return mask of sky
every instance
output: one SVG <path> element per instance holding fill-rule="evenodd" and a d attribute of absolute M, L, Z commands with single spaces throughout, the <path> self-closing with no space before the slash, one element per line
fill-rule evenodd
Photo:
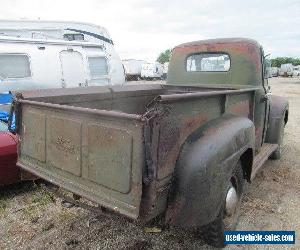
<path fill-rule="evenodd" d="M 270 53 L 272 58 L 282 56 L 300 57 L 300 0 L 214 0 L 164 0 L 86 0 L 82 1 L 68 0 L 1 0 L 0 19 L 31 19 L 77 21 L 93 23 L 107 28 L 115 44 L 116 49 L 122 59 L 134 58 L 155 61 L 160 52 L 185 42 L 212 38 L 235 37 L 244 37 L 256 39 L 262 44 L 266 53 Z"/>

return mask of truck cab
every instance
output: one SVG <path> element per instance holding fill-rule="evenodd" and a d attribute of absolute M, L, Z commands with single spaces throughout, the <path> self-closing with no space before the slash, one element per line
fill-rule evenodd
<path fill-rule="evenodd" d="M 180 45 L 174 48 L 172 52 L 172 57 L 170 61 L 167 84 L 172 84 L 179 85 L 187 83 L 194 86 L 210 86 L 222 88 L 248 88 L 251 86 L 257 88 L 254 98 L 254 111 L 255 137 L 255 149 L 258 152 L 265 141 L 271 140 L 271 130 L 273 130 L 272 123 L 274 126 L 274 109 L 278 110 L 278 104 L 282 110 L 278 111 L 285 117 L 284 121 L 287 122 L 288 118 L 288 104 L 286 100 L 282 103 L 284 98 L 282 98 L 271 95 L 271 88 L 268 81 L 267 63 L 262 46 L 256 40 L 240 38 L 230 38 L 226 39 L 213 39 L 188 43 Z M 249 106 L 244 102 L 244 108 Z"/>

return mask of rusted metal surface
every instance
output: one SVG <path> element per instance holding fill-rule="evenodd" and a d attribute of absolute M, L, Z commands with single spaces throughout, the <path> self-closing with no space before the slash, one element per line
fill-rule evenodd
<path fill-rule="evenodd" d="M 122 112 L 113 111 L 101 110 L 90 109 L 86 108 L 76 107 L 64 105 L 47 103 L 25 100 L 20 99 L 18 102 L 20 103 L 29 104 L 35 106 L 43 107 L 54 108 L 58 110 L 66 110 L 70 111 L 86 113 L 91 114 L 95 114 L 101 116 L 113 117 L 123 119 L 130 119 L 141 120 L 141 116 L 139 115 L 122 113 Z"/>
<path fill-rule="evenodd" d="M 274 96 L 272 95 L 268 98 L 270 98 L 270 102 L 271 108 L 270 107 L 269 125 L 266 136 L 266 141 L 270 143 L 278 143 L 280 139 L 280 136 L 278 132 L 280 131 L 280 126 L 284 125 L 286 124 L 288 120 L 289 110 L 289 104 L 286 98 L 285 98 L 278 96 Z M 284 123 L 282 125 L 282 119 L 284 119 Z"/>
<path fill-rule="evenodd" d="M 172 50 L 172 56 L 170 60 L 167 83 L 170 84 L 176 84 L 180 85 L 188 82 L 190 85 L 208 84 L 227 85 L 225 84 L 234 85 L 262 85 L 262 77 L 261 46 L 255 41 L 250 39 L 238 38 L 231 39 L 215 39 L 192 42 L 183 44 L 176 47 Z M 229 72 L 187 72 L 185 67 L 187 56 L 196 53 L 200 53 L 203 52 L 209 52 L 216 53 L 220 52 L 229 54 L 231 62 L 231 66 Z"/>
<path fill-rule="evenodd" d="M 253 166 L 253 168 L 251 176 L 251 180 L 253 180 L 255 177 L 260 168 L 264 165 L 263 164 L 269 157 L 277 148 L 278 146 L 277 144 L 273 144 L 265 143 L 262 147 L 260 151 L 256 156 L 254 159 Z"/>
<path fill-rule="evenodd" d="M 159 100 L 163 102 L 168 102 L 184 100 L 191 99 L 197 99 L 201 97 L 209 97 L 219 95 L 223 95 L 236 94 L 257 90 L 259 88 L 253 87 L 251 88 L 242 89 L 236 90 L 222 90 L 224 91 L 219 90 L 204 92 L 189 93 L 179 94 L 175 94 L 165 95 L 159 96 Z"/>
<path fill-rule="evenodd" d="M 22 125 L 19 130 L 21 137 L 19 165 L 43 178 L 49 179 L 83 196 L 91 198 L 95 201 L 111 209 L 113 203 L 117 204 L 115 210 L 132 218 L 142 217 L 149 218 L 160 212 L 166 205 L 168 191 L 165 187 L 169 185 L 167 180 L 172 173 L 182 144 L 191 133 L 206 122 L 221 115 L 226 109 L 221 96 L 228 95 L 228 100 L 234 100 L 236 96 L 254 93 L 255 89 L 232 90 L 220 89 L 213 91 L 205 89 L 203 98 L 201 87 L 189 89 L 194 96 L 190 97 L 186 87 L 178 88 L 174 92 L 174 88 L 170 85 L 170 94 L 167 86 L 159 86 L 153 88 L 137 86 L 139 90 L 143 91 L 143 97 L 136 100 L 142 102 L 148 101 L 148 108 L 144 108 L 144 114 L 138 115 L 112 110 L 104 110 L 76 107 L 70 105 L 42 102 L 43 98 L 36 95 L 28 100 L 22 98 L 28 94 L 20 95 L 16 101 L 17 111 L 21 115 L 18 119 Z M 115 90 L 110 106 L 119 102 L 123 102 L 124 95 Z M 101 99 L 107 102 L 107 96 L 93 94 L 92 100 L 97 100 L 97 104 L 102 108 Z M 142 188 L 142 174 L 144 183 L 143 200 L 145 214 L 139 213 Z M 128 96 L 126 102 L 130 102 L 131 92 L 136 96 L 136 90 L 130 85 L 130 90 L 122 89 L 123 93 Z M 164 95 L 172 99 L 172 103 L 168 104 L 163 101 Z M 96 190 L 100 190 L 98 194 L 106 196 L 94 198 Z M 44 91 L 45 97 L 48 101 L 49 96 Z M 93 190 L 92 194 L 87 192 L 88 188 Z M 123 107 L 123 111 L 128 111 L 128 107 Z M 142 162 L 145 155 L 146 165 Z M 205 103 L 211 106 L 207 110 Z M 76 99 L 76 105 L 81 102 Z M 80 190 L 82 185 L 86 190 Z M 52 96 L 52 100 L 59 100 Z M 71 94 L 67 98 L 72 99 Z M 77 181 L 80 186 L 76 186 Z M 156 204 L 160 204 L 159 209 Z"/>
<path fill-rule="evenodd" d="M 237 163 L 243 153 L 249 148 L 254 149 L 254 124 L 246 117 L 240 117 L 228 114 L 215 120 L 211 120 L 202 127 L 193 132 L 185 142 L 176 164 L 174 176 L 174 181 L 169 199 L 169 205 L 166 216 L 166 221 L 171 224 L 186 227 L 195 227 L 209 223 L 218 213 L 226 190 L 225 186 L 233 168 Z"/>

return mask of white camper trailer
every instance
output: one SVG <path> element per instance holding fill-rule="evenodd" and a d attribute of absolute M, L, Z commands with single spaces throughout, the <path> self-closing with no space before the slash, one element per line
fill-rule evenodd
<path fill-rule="evenodd" d="M 122 60 L 122 62 L 124 67 L 126 80 L 139 80 L 140 77 L 141 79 L 141 73 L 142 65 L 147 62 L 143 60 L 130 59 L 129 59 Z"/>
<path fill-rule="evenodd" d="M 293 65 L 289 63 L 287 64 L 282 64 L 279 70 L 279 75 L 281 76 L 288 77 L 292 77 L 293 75 Z"/>
<path fill-rule="evenodd" d="M 107 32 L 104 28 L 89 24 L 68 22 L 22 21 L 0 21 L 0 92 L 15 90 L 68 87 L 97 86 L 115 84 L 123 84 L 125 80 L 124 72 L 121 61 L 114 48 L 113 43 Z"/>
<path fill-rule="evenodd" d="M 142 65 L 141 76 L 144 79 L 161 79 L 163 75 L 163 67 L 161 63 L 156 62 L 154 63 L 146 63 Z"/>

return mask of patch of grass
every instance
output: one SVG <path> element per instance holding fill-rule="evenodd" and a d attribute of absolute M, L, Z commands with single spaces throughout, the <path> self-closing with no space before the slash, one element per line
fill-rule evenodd
<path fill-rule="evenodd" d="M 6 209 L 8 204 L 7 197 L 3 196 L 0 196 L 0 214 L 4 213 Z"/>
<path fill-rule="evenodd" d="M 50 193 L 42 189 L 39 190 L 39 191 L 35 193 L 31 199 L 31 202 L 34 203 L 38 203 L 40 205 L 47 205 L 54 202 L 54 199 L 53 194 Z"/>
<path fill-rule="evenodd" d="M 31 220 L 35 218 L 37 212 L 36 211 L 36 207 L 32 206 L 29 206 L 23 209 L 23 214 L 24 212 L 25 218 L 27 218 L 29 220 Z"/>

